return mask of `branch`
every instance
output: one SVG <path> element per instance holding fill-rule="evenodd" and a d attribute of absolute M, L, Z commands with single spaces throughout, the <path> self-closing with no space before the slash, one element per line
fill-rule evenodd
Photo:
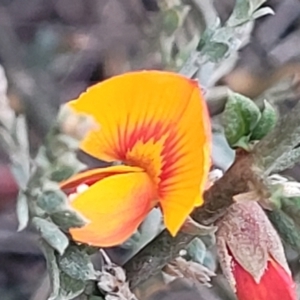
<path fill-rule="evenodd" d="M 253 158 L 251 154 L 243 152 L 237 153 L 236 161 L 220 180 L 217 181 L 204 195 L 205 200 L 203 206 L 197 209 L 192 213 L 192 217 L 198 222 L 205 225 L 209 225 L 213 223 L 224 214 L 226 210 L 232 203 L 232 197 L 237 194 L 249 191 L 249 183 L 261 189 L 261 183 L 256 172 L 253 167 Z M 126 272 L 131 288 L 134 288 L 145 281 L 151 276 L 155 275 L 160 272 L 163 267 L 174 259 L 179 256 L 180 250 L 184 249 L 193 240 L 194 236 L 180 232 L 175 237 L 171 237 L 168 232 L 165 230 L 133 258 L 123 266 Z"/>

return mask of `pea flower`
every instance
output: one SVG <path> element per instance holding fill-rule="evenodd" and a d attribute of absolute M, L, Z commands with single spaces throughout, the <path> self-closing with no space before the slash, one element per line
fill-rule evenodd
<path fill-rule="evenodd" d="M 153 208 L 160 207 L 162 211 L 165 225 L 172 235 L 176 234 L 195 206 L 199 205 L 203 202 L 202 195 L 207 179 L 210 166 L 210 124 L 207 108 L 197 83 L 178 74 L 159 71 L 138 71 L 117 76 L 91 87 L 76 100 L 71 101 L 67 105 L 76 112 L 90 115 L 100 125 L 88 133 L 81 143 L 81 149 L 93 157 L 110 162 L 119 162 L 110 167 L 89 170 L 74 176 L 61 184 L 61 188 L 67 193 L 72 193 L 70 205 L 89 221 L 83 228 L 71 228 L 70 233 L 75 241 L 102 247 L 107 247 L 121 244 L 130 237 Z"/>
<path fill-rule="evenodd" d="M 280 238 L 262 209 L 258 203 L 253 201 L 234 203 L 228 210 L 227 214 L 218 224 L 219 228 L 217 235 L 217 243 L 219 260 L 224 274 L 239 300 L 297 300 L 295 286 L 285 256 L 283 247 Z"/>

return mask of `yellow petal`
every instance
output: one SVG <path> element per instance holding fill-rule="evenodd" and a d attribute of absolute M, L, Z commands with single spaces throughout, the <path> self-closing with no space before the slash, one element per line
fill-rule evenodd
<path fill-rule="evenodd" d="M 70 232 L 74 240 L 96 246 L 101 247 L 108 247 L 121 244 L 129 238 L 137 229 L 140 224 L 154 205 L 155 193 L 152 182 L 147 174 L 143 172 L 133 172 L 135 173 L 120 174 L 104 178 L 93 185 L 86 191 L 79 195 L 70 205 L 90 221 L 88 224 L 81 228 L 72 228 Z"/>

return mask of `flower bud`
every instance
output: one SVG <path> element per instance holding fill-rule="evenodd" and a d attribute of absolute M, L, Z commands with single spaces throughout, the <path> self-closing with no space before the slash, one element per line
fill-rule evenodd
<path fill-rule="evenodd" d="M 218 224 L 219 228 L 217 232 L 217 242 L 219 261 L 224 274 L 237 296 L 238 300 L 296 300 L 295 286 L 285 256 L 283 247 L 279 236 L 273 227 L 263 210 L 257 202 L 251 201 L 246 201 L 233 204 L 224 217 Z"/>

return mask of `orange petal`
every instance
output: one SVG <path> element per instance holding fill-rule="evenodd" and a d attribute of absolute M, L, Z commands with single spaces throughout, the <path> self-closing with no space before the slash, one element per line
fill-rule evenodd
<path fill-rule="evenodd" d="M 164 215 L 165 225 L 174 236 L 195 206 L 198 193 L 202 195 L 210 166 L 210 122 L 205 102 L 202 97 L 197 83 L 178 74 L 158 71 L 146 71 L 129 73 L 114 77 L 89 89 L 76 100 L 71 102 L 70 106 L 78 112 L 90 114 L 101 124 L 101 128 L 90 133 L 83 142 L 81 147 L 84 151 L 97 158 L 110 161 L 117 160 L 145 169 L 155 183 Z M 197 205 L 203 202 L 202 198 L 198 198 Z"/>
<path fill-rule="evenodd" d="M 108 247 L 121 244 L 129 238 L 137 229 L 140 224 L 154 205 L 155 193 L 152 182 L 147 174 L 143 172 L 136 172 L 134 173 L 120 174 L 107 177 L 96 183 L 83 193 L 78 195 L 70 205 L 91 222 L 81 228 L 74 228 L 70 230 L 72 237 L 76 241 L 100 247 Z"/>
<path fill-rule="evenodd" d="M 233 270 L 233 274 L 235 278 L 236 284 L 236 292 L 238 300 L 296 300 L 295 284 L 290 274 L 287 273 L 277 262 L 272 259 L 269 261 L 266 270 L 259 283 L 256 283 L 252 276 L 244 269 L 233 259 Z"/>
<path fill-rule="evenodd" d="M 91 185 L 100 180 L 101 180 L 106 177 L 118 174 L 128 173 L 135 172 L 141 172 L 142 170 L 141 168 L 122 165 L 117 165 L 119 166 L 114 166 L 102 168 L 98 168 L 89 170 L 79 173 L 64 181 L 60 183 L 60 188 L 64 190 L 74 189 L 75 188 L 81 184 L 86 184 L 90 186 Z"/>

